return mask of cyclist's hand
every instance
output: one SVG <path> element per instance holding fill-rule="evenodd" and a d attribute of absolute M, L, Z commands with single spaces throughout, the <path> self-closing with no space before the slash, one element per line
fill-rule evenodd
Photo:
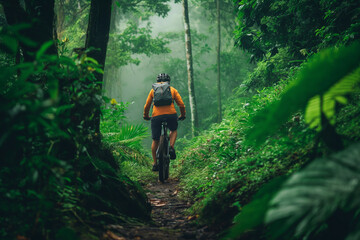
<path fill-rule="evenodd" d="M 186 119 L 186 117 L 185 116 L 181 116 L 177 119 L 181 121 Z"/>
<path fill-rule="evenodd" d="M 148 116 L 144 116 L 143 119 L 145 120 L 149 120 L 152 119 Z"/>

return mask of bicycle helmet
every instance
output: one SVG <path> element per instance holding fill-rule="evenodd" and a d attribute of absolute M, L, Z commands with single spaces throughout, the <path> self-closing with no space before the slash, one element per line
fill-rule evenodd
<path fill-rule="evenodd" d="M 160 73 L 157 77 L 157 82 L 162 82 L 166 81 L 170 82 L 170 76 L 168 74 L 164 73 Z"/>

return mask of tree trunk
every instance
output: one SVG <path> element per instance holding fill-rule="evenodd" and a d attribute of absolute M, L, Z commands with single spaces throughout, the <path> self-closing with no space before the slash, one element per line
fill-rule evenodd
<path fill-rule="evenodd" d="M 99 64 L 103 66 L 103 70 L 105 66 L 106 53 L 109 36 L 110 24 L 111 16 L 111 12 L 112 0 L 92 0 L 91 3 L 89 17 L 88 27 L 86 37 L 86 42 L 85 47 L 88 48 L 92 47 L 96 48 L 96 49 L 88 53 L 88 56 L 97 60 Z M 100 133 L 100 110 L 98 105 L 97 109 L 94 117 L 93 128 L 96 134 Z M 96 78 L 98 83 L 103 81 L 103 77 L 101 74 L 95 73 Z M 101 91 L 101 84 L 99 84 L 99 88 Z"/>
<path fill-rule="evenodd" d="M 21 42 L 19 44 L 23 51 L 23 56 L 25 61 L 34 61 L 34 52 L 37 51 L 39 46 L 47 41 L 54 40 L 54 0 L 37 0 L 35 1 L 25 0 L 25 9 L 21 7 L 20 0 L 13 0 L 11 1 L 0 1 L 3 6 L 7 22 L 9 25 L 13 25 L 23 23 L 31 24 L 31 27 L 23 30 L 20 33 L 38 44 L 40 44 L 36 46 L 30 46 L 25 44 Z M 57 54 L 57 50 L 55 44 L 48 49 L 47 53 L 52 54 Z M 33 19 L 37 19 L 39 21 L 33 21 Z"/>
<path fill-rule="evenodd" d="M 183 5 L 184 26 L 185 28 L 185 43 L 186 57 L 187 63 L 188 83 L 189 99 L 191 114 L 191 123 L 192 135 L 195 136 L 198 125 L 197 109 L 196 104 L 194 85 L 193 68 L 192 50 L 191 43 L 190 24 L 188 10 L 188 0 L 184 0 L 182 1 Z"/>
<path fill-rule="evenodd" d="M 94 50 L 89 53 L 88 52 L 88 56 L 93 58 L 97 60 L 100 65 L 104 66 L 105 64 L 107 46 L 109 38 L 110 23 L 111 17 L 111 8 L 112 0 L 92 0 L 91 3 L 89 18 L 88 27 L 86 37 L 86 42 L 85 47 L 87 48 L 94 47 L 100 50 Z M 103 80 L 102 79 L 97 80 Z"/>
<path fill-rule="evenodd" d="M 218 108 L 218 122 L 221 122 L 222 118 L 222 114 L 221 97 L 221 84 L 220 79 L 221 81 L 220 67 L 220 63 L 221 45 L 221 36 L 220 17 L 220 0 L 217 0 L 217 90 Z"/>
<path fill-rule="evenodd" d="M 58 0 L 56 6 L 56 18 L 57 22 L 56 26 L 56 30 L 58 38 L 61 39 L 63 38 L 63 36 L 65 17 L 64 0 Z"/>

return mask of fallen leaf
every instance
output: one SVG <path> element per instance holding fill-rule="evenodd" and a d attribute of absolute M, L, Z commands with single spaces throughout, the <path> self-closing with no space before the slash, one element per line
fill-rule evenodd
<path fill-rule="evenodd" d="M 104 239 L 109 240 L 126 240 L 126 238 L 117 236 L 116 234 L 108 230 L 104 235 Z"/>
<path fill-rule="evenodd" d="M 188 216 L 187 220 L 188 219 L 189 220 L 193 220 L 198 218 L 200 216 L 198 215 L 194 215 L 192 216 Z"/>
<path fill-rule="evenodd" d="M 17 235 L 16 240 L 29 240 L 27 237 L 19 235 Z"/>
<path fill-rule="evenodd" d="M 151 206 L 152 204 L 153 206 L 158 207 L 165 206 L 167 203 L 161 200 L 157 199 L 150 199 Z"/>

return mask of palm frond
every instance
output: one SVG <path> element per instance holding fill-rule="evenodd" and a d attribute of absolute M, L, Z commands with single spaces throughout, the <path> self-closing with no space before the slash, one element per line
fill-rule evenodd
<path fill-rule="evenodd" d="M 322 128 L 321 123 L 321 110 L 328 119 L 331 124 L 335 124 L 335 109 L 336 103 L 346 104 L 347 100 L 346 95 L 347 95 L 359 89 L 357 86 L 360 82 L 360 66 L 355 71 L 347 75 L 343 78 L 326 92 L 322 97 L 322 107 L 321 105 L 320 96 L 318 95 L 310 99 L 307 105 L 305 112 L 305 121 L 309 124 L 310 128 L 316 128 L 319 132 Z"/>

